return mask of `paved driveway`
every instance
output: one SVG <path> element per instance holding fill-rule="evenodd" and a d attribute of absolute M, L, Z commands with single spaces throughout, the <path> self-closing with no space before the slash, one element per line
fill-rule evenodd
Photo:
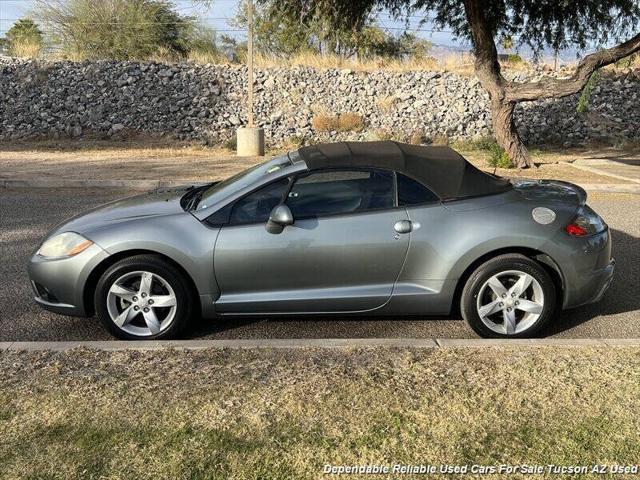
<path fill-rule="evenodd" d="M 94 340 L 111 338 L 95 319 L 82 319 L 59 316 L 43 311 L 33 303 L 25 267 L 27 260 L 44 234 L 57 223 L 83 210 L 128 194 L 122 191 L 102 190 L 59 189 L 54 191 L 37 189 L 0 189 L 0 235 L 1 245 L 0 278 L 0 341 L 53 340 Z M 605 218 L 613 232 L 614 254 L 618 262 L 618 271 L 611 288 L 601 303 L 563 313 L 557 323 L 544 334 L 552 336 L 580 338 L 594 337 L 640 337 L 640 196 L 613 194 L 592 196 L 589 203 Z M 362 337 L 470 338 L 476 336 L 462 320 L 453 318 L 437 319 L 417 319 L 318 318 L 308 319 L 293 318 L 285 320 L 268 320 L 264 319 L 244 320 L 199 321 L 186 334 L 194 338 L 319 338 Z"/>

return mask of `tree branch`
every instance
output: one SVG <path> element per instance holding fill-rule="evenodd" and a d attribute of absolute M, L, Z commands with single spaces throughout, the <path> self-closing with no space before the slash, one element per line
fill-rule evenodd
<path fill-rule="evenodd" d="M 593 72 L 600 68 L 613 63 L 636 52 L 640 51 L 640 33 L 630 39 L 616 46 L 587 55 L 578 65 L 574 74 L 569 79 L 562 79 L 546 78 L 541 81 L 520 83 L 509 82 L 504 85 L 507 100 L 515 102 L 528 101 L 549 98 L 560 98 L 577 93 L 585 86 Z"/>
<path fill-rule="evenodd" d="M 464 0 L 464 7 L 473 43 L 475 60 L 475 72 L 482 85 L 489 93 L 493 97 L 501 97 L 504 95 L 503 84 L 506 82 L 502 75 L 497 52 L 492 32 L 486 19 L 484 10 L 485 6 L 482 0 Z"/>

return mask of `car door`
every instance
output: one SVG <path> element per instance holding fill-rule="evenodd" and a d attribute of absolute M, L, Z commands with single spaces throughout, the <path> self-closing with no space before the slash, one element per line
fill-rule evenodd
<path fill-rule="evenodd" d="M 282 181 L 274 183 L 242 199 L 233 206 L 229 224 L 222 227 L 215 246 L 214 269 L 221 295 L 216 302 L 216 311 L 230 314 L 355 312 L 376 309 L 388 301 L 405 259 L 409 244 L 408 217 L 405 209 L 396 207 L 394 176 L 392 172 L 366 169 L 316 171 L 297 177 L 289 187 Z M 279 233 L 269 233 L 265 228 L 269 210 L 279 203 L 281 194 L 293 214 L 294 222 Z"/>

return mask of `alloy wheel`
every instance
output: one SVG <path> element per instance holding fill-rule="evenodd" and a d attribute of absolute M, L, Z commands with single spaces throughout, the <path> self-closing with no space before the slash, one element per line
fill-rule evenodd
<path fill-rule="evenodd" d="M 130 334 L 142 337 L 155 335 L 167 329 L 175 318 L 177 307 L 176 295 L 170 284 L 160 275 L 147 271 L 133 271 L 125 274 L 118 278 L 110 287 L 107 296 L 107 309 L 111 319 L 118 328 Z"/>
<path fill-rule="evenodd" d="M 505 335 L 514 335 L 524 332 L 534 325 L 544 310 L 544 293 L 539 281 L 531 275 L 518 270 L 508 270 L 494 275 L 484 282 L 477 297 L 477 312 L 481 320 L 488 328 L 497 333 Z"/>

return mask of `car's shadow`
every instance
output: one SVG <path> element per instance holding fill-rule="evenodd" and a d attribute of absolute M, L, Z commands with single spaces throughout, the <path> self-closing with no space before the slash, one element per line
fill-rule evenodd
<path fill-rule="evenodd" d="M 409 337 L 413 336 L 472 337 L 477 336 L 461 319 L 458 315 L 444 317 L 386 316 L 361 315 L 357 316 L 315 316 L 241 317 L 225 318 L 213 321 L 205 320 L 196 323 L 186 332 L 186 336 L 194 338 L 210 335 L 222 337 L 254 337 L 258 334 L 276 338 L 307 337 L 355 337 L 398 336 Z M 616 272 L 611 287 L 600 302 L 560 313 L 557 320 L 553 322 L 538 335 L 541 337 L 552 336 L 574 328 L 598 317 L 636 311 L 640 311 L 640 240 L 622 231 L 612 229 L 613 255 L 616 259 Z"/>

